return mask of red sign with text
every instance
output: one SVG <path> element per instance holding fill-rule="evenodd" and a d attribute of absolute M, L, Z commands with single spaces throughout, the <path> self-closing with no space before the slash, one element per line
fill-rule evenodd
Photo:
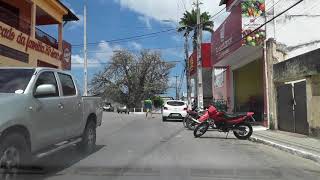
<path fill-rule="evenodd" d="M 212 44 L 214 44 L 215 48 L 213 48 L 213 64 L 215 64 L 242 46 L 242 21 L 241 10 L 241 6 L 240 4 L 233 8 L 233 9 L 231 13 L 227 18 L 213 34 L 212 40 Z"/>
<path fill-rule="evenodd" d="M 71 44 L 65 41 L 63 41 L 62 48 L 63 46 L 63 51 L 61 59 L 62 63 L 62 69 L 65 70 L 71 70 L 71 46 L 72 48 Z"/>

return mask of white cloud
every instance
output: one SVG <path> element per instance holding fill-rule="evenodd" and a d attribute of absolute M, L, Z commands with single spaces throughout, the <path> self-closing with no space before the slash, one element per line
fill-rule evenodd
<path fill-rule="evenodd" d="M 144 23 L 148 29 L 152 29 L 152 24 L 151 26 L 150 18 L 146 16 L 138 16 L 138 20 Z"/>
<path fill-rule="evenodd" d="M 94 54 L 94 58 L 97 59 L 102 62 L 108 62 L 111 58 L 114 52 L 114 51 L 122 49 L 123 48 L 119 45 L 112 45 L 109 43 L 105 41 L 100 41 L 100 43 L 99 43 L 95 53 Z"/>
<path fill-rule="evenodd" d="M 128 47 L 131 49 L 138 50 L 138 51 L 142 49 L 142 45 L 136 42 L 133 41 L 128 43 Z"/>
<path fill-rule="evenodd" d="M 78 21 L 74 21 L 68 22 L 67 27 L 69 30 L 75 29 L 81 27 L 83 27 L 84 21 L 84 16 L 81 14 L 76 13 L 71 7 L 70 9 L 79 19 Z"/>
<path fill-rule="evenodd" d="M 83 67 L 84 63 L 84 60 L 83 55 L 77 54 L 75 54 L 71 56 L 72 62 L 72 68 L 79 67 Z M 96 67 L 100 66 L 99 64 L 101 63 L 96 60 L 97 59 L 88 58 L 88 67 Z"/>
<path fill-rule="evenodd" d="M 143 0 L 113 0 L 116 2 L 123 8 L 127 8 L 140 14 L 146 17 L 148 17 L 158 21 L 168 20 L 178 22 L 180 17 L 181 17 L 185 10 L 183 4 L 182 6 L 182 1 L 178 0 L 147 0 L 149 1 Z M 219 11 L 224 7 L 219 5 L 220 0 L 202 0 L 201 11 L 208 11 L 212 16 Z M 185 4 L 187 10 L 191 10 L 193 8 L 192 3 L 193 5 L 194 0 L 183 0 Z M 216 25 L 217 26 L 224 20 L 219 17 L 217 20 Z"/>
<path fill-rule="evenodd" d="M 114 52 L 114 51 L 122 49 L 122 47 L 118 45 L 112 45 L 109 43 L 105 41 L 101 41 L 98 45 L 94 50 L 88 50 L 88 66 L 91 67 L 100 67 L 98 66 L 104 65 L 109 62 Z M 73 64 L 72 66 L 75 67 L 82 67 L 84 61 L 83 54 L 75 54 L 71 56 Z"/>

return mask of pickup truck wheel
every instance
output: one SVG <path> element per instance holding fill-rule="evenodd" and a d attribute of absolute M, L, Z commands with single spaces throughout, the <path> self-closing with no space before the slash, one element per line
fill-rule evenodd
<path fill-rule="evenodd" d="M 86 126 L 84 133 L 82 138 L 83 138 L 81 143 L 79 145 L 79 150 L 84 153 L 87 154 L 92 153 L 94 151 L 96 144 L 96 124 L 92 121 L 90 121 Z"/>
<path fill-rule="evenodd" d="M 31 154 L 24 136 L 14 133 L 16 134 L 10 134 L 5 136 L 0 143 L 0 161 L 1 179 L 13 179 L 17 176 L 19 168 L 21 168 L 26 165 L 28 165 L 25 163 L 29 162 L 30 154 Z"/>

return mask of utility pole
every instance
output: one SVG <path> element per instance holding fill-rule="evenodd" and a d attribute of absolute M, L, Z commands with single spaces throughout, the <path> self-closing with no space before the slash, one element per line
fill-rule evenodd
<path fill-rule="evenodd" d="M 197 90 L 197 101 L 198 107 L 199 109 L 203 109 L 203 90 L 202 73 L 202 59 L 201 55 L 202 33 L 202 27 L 201 23 L 200 14 L 199 0 L 196 0 L 197 19 L 197 82 L 196 86 Z"/>
<path fill-rule="evenodd" d="M 191 87 L 190 70 L 189 58 L 188 49 L 188 34 L 185 34 L 185 56 L 186 54 L 185 61 L 186 74 L 187 86 L 187 97 L 188 109 L 191 109 Z"/>
<path fill-rule="evenodd" d="M 176 91 L 176 100 L 180 99 L 179 98 L 178 89 L 178 77 L 180 76 L 177 75 L 173 77 L 177 78 L 176 79 L 176 83 L 175 87 Z"/>
<path fill-rule="evenodd" d="M 87 68 L 88 64 L 87 59 L 87 35 L 86 22 L 87 10 L 86 8 L 87 4 L 87 0 L 84 0 L 84 48 L 83 46 L 84 50 L 84 96 L 87 96 L 88 94 L 88 75 L 87 70 L 88 72 Z"/>

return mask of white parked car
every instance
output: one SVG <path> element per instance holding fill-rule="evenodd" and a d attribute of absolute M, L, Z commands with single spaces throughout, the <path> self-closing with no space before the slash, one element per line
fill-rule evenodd
<path fill-rule="evenodd" d="M 180 119 L 182 120 L 187 114 L 187 105 L 184 101 L 176 100 L 169 100 L 165 102 L 162 114 L 162 117 L 163 121 L 168 121 L 166 120 L 172 119 L 177 120 L 175 119 Z"/>

